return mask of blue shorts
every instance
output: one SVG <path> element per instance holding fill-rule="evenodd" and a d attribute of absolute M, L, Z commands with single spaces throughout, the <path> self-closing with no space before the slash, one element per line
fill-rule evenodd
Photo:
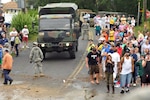
<path fill-rule="evenodd" d="M 120 86 L 122 87 L 126 87 L 126 84 L 128 86 L 131 82 L 132 77 L 132 73 L 128 73 L 130 74 L 121 74 L 120 77 L 120 83 L 121 81 Z"/>

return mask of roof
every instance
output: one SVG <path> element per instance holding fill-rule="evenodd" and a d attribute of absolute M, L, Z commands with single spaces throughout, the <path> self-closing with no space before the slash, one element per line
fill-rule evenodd
<path fill-rule="evenodd" d="M 17 9 L 18 7 L 17 3 L 13 1 L 10 1 L 10 2 L 3 4 L 3 8 L 4 10 L 9 9 Z"/>
<path fill-rule="evenodd" d="M 79 9 L 78 8 L 78 6 L 74 3 L 50 3 L 52 4 L 48 4 L 45 6 L 41 8 L 50 8 L 63 7 L 67 7 L 65 8 L 69 7 L 73 8 L 75 10 Z"/>

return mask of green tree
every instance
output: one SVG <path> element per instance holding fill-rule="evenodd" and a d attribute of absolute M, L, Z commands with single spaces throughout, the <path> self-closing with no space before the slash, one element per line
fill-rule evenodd
<path fill-rule="evenodd" d="M 88 1 L 82 0 L 28 0 L 28 4 L 31 5 L 32 3 L 34 7 L 37 8 L 39 7 L 37 6 L 43 6 L 49 3 L 64 2 L 72 2 L 76 3 L 79 7 L 79 8 L 84 9 L 90 9 L 94 11 L 116 11 L 125 12 L 131 14 L 137 15 L 138 4 L 138 0 L 86 0 Z M 148 1 L 148 7 L 150 10 L 150 0 L 146 0 Z M 142 3 L 142 0 L 141 1 Z"/>

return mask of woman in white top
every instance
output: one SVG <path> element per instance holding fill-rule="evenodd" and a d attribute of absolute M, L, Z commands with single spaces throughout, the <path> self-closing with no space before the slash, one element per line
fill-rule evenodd
<path fill-rule="evenodd" d="M 121 74 L 120 79 L 121 84 L 120 84 L 122 89 L 120 93 L 124 94 L 122 93 L 124 93 L 124 89 L 126 86 L 126 92 L 129 92 L 129 88 L 132 76 L 132 72 L 134 71 L 134 61 L 132 57 L 130 56 L 130 52 L 131 51 L 127 50 L 124 56 L 123 58 L 122 56 L 121 63 L 121 69 L 120 76 Z"/>
<path fill-rule="evenodd" d="M 11 47 L 11 51 L 13 51 L 15 41 L 15 37 L 16 37 L 18 33 L 14 27 L 10 33 L 10 39 Z"/>

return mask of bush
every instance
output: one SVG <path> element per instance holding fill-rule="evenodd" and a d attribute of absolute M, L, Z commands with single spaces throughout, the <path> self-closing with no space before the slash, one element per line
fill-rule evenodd
<path fill-rule="evenodd" d="M 19 13 L 12 18 L 11 27 L 14 27 L 18 30 L 16 31 L 21 31 L 23 29 L 24 25 L 27 25 L 30 32 L 32 28 L 32 19 L 30 15 L 28 14 L 27 14 L 20 12 L 22 13 Z"/>
<path fill-rule="evenodd" d="M 30 33 L 29 36 L 29 40 L 31 38 L 30 35 L 33 36 L 35 34 L 36 35 L 38 31 L 37 25 L 38 25 L 37 21 L 38 23 L 37 18 L 38 20 L 37 15 L 37 11 L 29 11 L 26 13 L 21 12 L 16 15 L 12 18 L 11 27 L 15 27 L 19 33 L 23 28 L 25 24 L 26 25 L 27 25 Z M 33 27 L 33 22 L 34 24 L 35 27 Z"/>

